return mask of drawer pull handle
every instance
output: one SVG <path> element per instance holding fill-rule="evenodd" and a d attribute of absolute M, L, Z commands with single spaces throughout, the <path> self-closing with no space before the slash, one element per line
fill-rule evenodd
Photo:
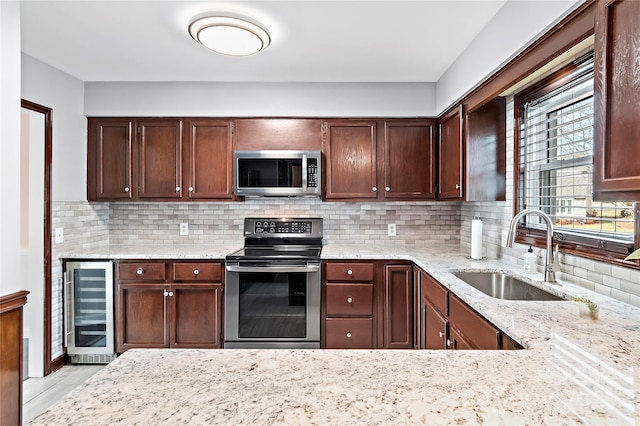
<path fill-rule="evenodd" d="M 136 272 L 138 275 L 142 275 L 144 271 L 143 268 L 139 267 Z"/>
<path fill-rule="evenodd" d="M 351 332 L 347 332 L 346 335 L 347 338 L 351 338 L 352 337 L 352 333 Z"/>
<path fill-rule="evenodd" d="M 193 272 L 193 274 L 197 276 L 198 274 L 199 276 L 200 271 L 197 269 L 196 268 Z"/>
<path fill-rule="evenodd" d="M 353 275 L 353 272 L 350 268 L 347 272 L 348 275 Z"/>
<path fill-rule="evenodd" d="M 347 300 L 348 303 L 352 303 L 353 301 L 354 300 L 350 297 L 348 297 Z"/>

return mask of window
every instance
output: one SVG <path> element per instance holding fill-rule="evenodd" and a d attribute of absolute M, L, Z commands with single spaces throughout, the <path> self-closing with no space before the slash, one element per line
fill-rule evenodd
<path fill-rule="evenodd" d="M 593 94 L 593 56 L 591 52 L 553 75 L 530 90 L 516 96 L 515 102 L 519 117 L 518 158 L 519 165 L 518 184 L 518 210 L 529 208 L 542 210 L 551 217 L 555 225 L 557 238 L 564 243 L 577 247 L 590 247 L 624 254 L 633 248 L 634 236 L 633 204 L 624 202 L 595 202 L 592 197 L 593 157 L 593 127 L 594 117 Z M 521 224 L 531 231 L 544 228 L 538 216 L 526 216 Z"/>

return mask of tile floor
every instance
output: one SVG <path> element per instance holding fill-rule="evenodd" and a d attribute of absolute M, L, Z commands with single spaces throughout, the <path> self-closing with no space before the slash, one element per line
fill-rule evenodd
<path fill-rule="evenodd" d="M 26 425 L 37 416 L 63 397 L 76 387 L 84 382 L 98 371 L 104 367 L 103 365 L 70 364 L 44 378 L 29 378 L 23 382 L 23 425 Z"/>

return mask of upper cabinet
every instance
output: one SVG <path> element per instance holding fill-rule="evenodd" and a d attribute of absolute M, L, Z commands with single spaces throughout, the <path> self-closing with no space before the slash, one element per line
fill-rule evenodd
<path fill-rule="evenodd" d="M 377 126 L 375 121 L 355 121 L 345 120 L 323 122 L 322 129 L 324 147 L 326 159 L 325 188 L 325 200 L 377 199 L 377 153 L 376 130 Z"/>
<path fill-rule="evenodd" d="M 171 120 L 149 121 L 143 120 L 138 122 L 139 176 L 138 198 L 143 199 L 161 199 L 182 198 L 182 122 L 178 120 Z"/>
<path fill-rule="evenodd" d="M 623 201 L 640 200 L 640 114 L 640 14 L 640 2 L 632 0 L 607 1 L 603 0 L 596 3 L 594 58 L 594 106 L 595 110 L 594 133 L 594 199 Z"/>
<path fill-rule="evenodd" d="M 422 199 L 435 198 L 435 160 L 436 156 L 435 141 L 435 121 L 428 121 L 415 121 L 385 122 L 384 149 L 384 177 L 385 181 L 384 194 L 384 199 Z"/>
<path fill-rule="evenodd" d="M 466 146 L 465 201 L 504 201 L 506 197 L 506 101 L 504 97 L 498 97 L 471 111 L 467 112 L 466 121 Z"/>
<path fill-rule="evenodd" d="M 233 199 L 233 176 L 232 172 L 233 152 L 233 122 L 224 120 L 199 119 L 197 120 L 189 120 L 187 125 L 188 133 L 188 153 L 185 168 L 187 175 L 187 195 L 189 199 L 197 200 L 216 199 Z"/>
<path fill-rule="evenodd" d="M 462 105 L 442 118 L 439 124 L 439 174 L 438 197 L 442 199 L 461 199 L 463 196 L 463 162 L 464 144 L 463 108 Z"/>
<path fill-rule="evenodd" d="M 232 199 L 232 182 L 233 122 L 224 120 L 204 119 L 89 119 L 88 142 L 87 193 L 89 201 L 119 201 L 123 200 L 142 201 L 159 200 L 174 201 Z"/>
<path fill-rule="evenodd" d="M 88 129 L 88 162 L 87 167 L 88 201 L 117 200 L 129 200 L 135 197 L 133 179 L 133 152 L 134 146 L 133 121 L 124 119 L 106 119 L 94 120 L 90 119 Z"/>
<path fill-rule="evenodd" d="M 440 121 L 438 198 L 471 201 L 504 201 L 506 196 L 506 100 L 502 97 L 497 97 L 477 107 L 472 111 L 466 111 L 461 105 L 444 116 Z"/>
<path fill-rule="evenodd" d="M 324 121 L 322 127 L 324 152 L 326 157 L 325 190 L 324 200 L 359 201 L 411 200 L 435 198 L 435 120 L 424 119 L 367 121 L 346 119 L 338 121 Z"/>

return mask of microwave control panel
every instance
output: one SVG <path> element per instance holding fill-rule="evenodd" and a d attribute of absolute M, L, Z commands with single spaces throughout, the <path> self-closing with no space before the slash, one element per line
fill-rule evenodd
<path fill-rule="evenodd" d="M 307 166 L 307 186 L 309 187 L 316 188 L 318 185 L 318 167 L 316 159 L 309 159 Z"/>

